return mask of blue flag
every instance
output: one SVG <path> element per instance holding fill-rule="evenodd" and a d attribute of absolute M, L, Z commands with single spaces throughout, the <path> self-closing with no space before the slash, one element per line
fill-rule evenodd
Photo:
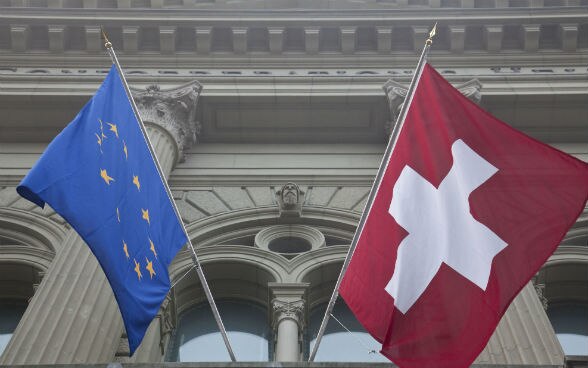
<path fill-rule="evenodd" d="M 38 161 L 16 189 L 20 195 L 42 207 L 47 203 L 73 226 L 94 253 L 106 275 L 113 290 L 125 324 L 131 355 L 140 344 L 146 331 L 171 287 L 167 268 L 177 252 L 187 241 L 183 228 L 176 215 L 134 114 L 117 70 L 113 66 L 100 88 L 69 125 L 51 142 Z"/>

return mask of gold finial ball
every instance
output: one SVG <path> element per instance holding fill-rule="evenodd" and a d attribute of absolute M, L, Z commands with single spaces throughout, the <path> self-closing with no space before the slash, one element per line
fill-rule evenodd
<path fill-rule="evenodd" d="M 433 42 L 431 38 L 427 39 L 425 43 L 427 44 L 425 45 L 430 45 L 428 46 L 432 45 Z"/>
<path fill-rule="evenodd" d="M 109 41 L 108 40 L 105 44 L 106 49 L 107 48 L 111 48 L 112 46 L 111 42 Z"/>

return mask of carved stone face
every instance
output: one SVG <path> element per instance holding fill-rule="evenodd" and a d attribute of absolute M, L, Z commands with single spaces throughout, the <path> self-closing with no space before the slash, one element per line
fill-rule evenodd
<path fill-rule="evenodd" d="M 288 183 L 283 186 L 282 191 L 282 201 L 285 206 L 290 207 L 291 207 L 295 206 L 298 202 L 299 194 L 299 190 L 297 185 L 293 183 Z"/>

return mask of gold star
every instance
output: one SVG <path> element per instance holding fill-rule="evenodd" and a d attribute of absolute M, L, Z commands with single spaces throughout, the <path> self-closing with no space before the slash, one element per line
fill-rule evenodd
<path fill-rule="evenodd" d="M 135 176 L 134 174 L 133 179 L 133 185 L 134 183 L 140 192 L 140 184 L 138 176 Z"/>
<path fill-rule="evenodd" d="M 150 278 L 152 279 L 154 274 L 156 274 L 153 267 L 153 263 L 151 261 L 150 262 L 146 256 L 147 265 L 146 268 L 148 270 L 150 274 Z"/>
<path fill-rule="evenodd" d="M 109 130 L 115 133 L 115 134 L 118 139 L 118 132 L 116 124 L 108 123 L 107 123 L 110 127 L 110 129 Z"/>
<path fill-rule="evenodd" d="M 128 252 L 128 248 L 126 243 L 123 239 L 123 249 L 125 254 L 128 260 L 130 257 Z"/>
<path fill-rule="evenodd" d="M 107 173 L 106 169 L 101 169 L 100 172 L 100 176 L 103 178 L 107 185 L 110 185 L 110 181 L 115 181 L 115 179 L 109 176 Z"/>
<path fill-rule="evenodd" d="M 126 144 L 126 143 L 123 139 L 123 150 L 125 154 L 125 158 L 128 159 L 128 152 Z"/>
<path fill-rule="evenodd" d="M 100 136 L 96 133 L 95 134 L 96 138 L 97 136 L 97 142 L 100 147 L 102 146 L 102 140 Z"/>
<path fill-rule="evenodd" d="M 141 209 L 142 213 L 142 218 L 147 221 L 150 226 L 150 221 L 148 208 L 147 210 Z"/>
<path fill-rule="evenodd" d="M 150 249 L 153 253 L 156 258 L 157 258 L 157 252 L 156 252 L 154 244 L 150 238 L 149 239 L 150 245 Z"/>
<path fill-rule="evenodd" d="M 140 264 L 134 258 L 135 267 L 134 269 L 137 274 L 139 281 L 141 280 L 142 276 L 142 274 L 140 268 Z"/>
<path fill-rule="evenodd" d="M 106 139 L 108 137 L 104 134 L 103 129 L 103 123 L 101 119 L 98 119 L 100 124 L 101 135 L 100 135 L 102 139 Z"/>
<path fill-rule="evenodd" d="M 118 207 L 116 209 L 117 219 L 120 224 L 120 215 Z"/>

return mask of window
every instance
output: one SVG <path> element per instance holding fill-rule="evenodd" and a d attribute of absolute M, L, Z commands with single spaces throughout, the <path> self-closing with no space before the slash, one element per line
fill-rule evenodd
<path fill-rule="evenodd" d="M 555 331 L 557 337 L 561 344 L 565 354 L 569 356 L 588 356 L 588 304 L 573 303 L 575 304 L 570 304 L 556 305 L 548 309 L 547 313 Z"/>
<path fill-rule="evenodd" d="M 28 305 L 28 300 L 33 297 L 34 291 L 33 285 L 40 282 L 38 270 L 30 266 L 21 264 L 6 262 L 0 262 L 0 355 L 4 352 Z M 13 246 L 9 244 L 15 244 L 13 240 L 0 236 L 0 256 L 7 253 L 1 251 Z"/>
<path fill-rule="evenodd" d="M 584 366 L 588 360 L 588 252 L 584 245 L 586 241 L 585 230 L 576 231 L 576 236 L 568 237 L 558 249 L 548 262 L 541 270 L 536 277 L 536 284 L 542 286 L 541 294 L 547 304 L 547 314 L 557 337 L 563 349 L 569 367 Z"/>
<path fill-rule="evenodd" d="M 367 333 L 356 319 L 351 311 L 346 305 L 342 299 L 339 299 L 335 305 L 332 314 L 353 333 L 353 335 L 346 331 L 335 319 L 331 317 L 326 329 L 316 356 L 314 361 L 369 362 L 389 362 L 389 360 L 379 353 L 380 344 Z M 326 309 L 327 304 L 323 304 L 313 310 L 310 316 L 309 330 L 310 336 L 310 348 L 314 345 L 318 331 Z M 373 348 L 374 352 L 370 353 Z"/>
<path fill-rule="evenodd" d="M 208 303 L 203 303 L 189 309 L 180 316 L 177 329 L 173 338 L 168 360 L 184 362 L 195 361 L 231 361 Z M 269 361 L 268 343 L 270 331 L 266 309 L 255 304 L 239 301 L 217 301 L 217 306 L 221 315 L 235 354 L 240 361 Z"/>
<path fill-rule="evenodd" d="M 11 338 L 13 333 L 26 309 L 27 305 L 26 303 L 14 300 L 6 300 L 0 299 L 0 355 L 3 353 Z"/>

